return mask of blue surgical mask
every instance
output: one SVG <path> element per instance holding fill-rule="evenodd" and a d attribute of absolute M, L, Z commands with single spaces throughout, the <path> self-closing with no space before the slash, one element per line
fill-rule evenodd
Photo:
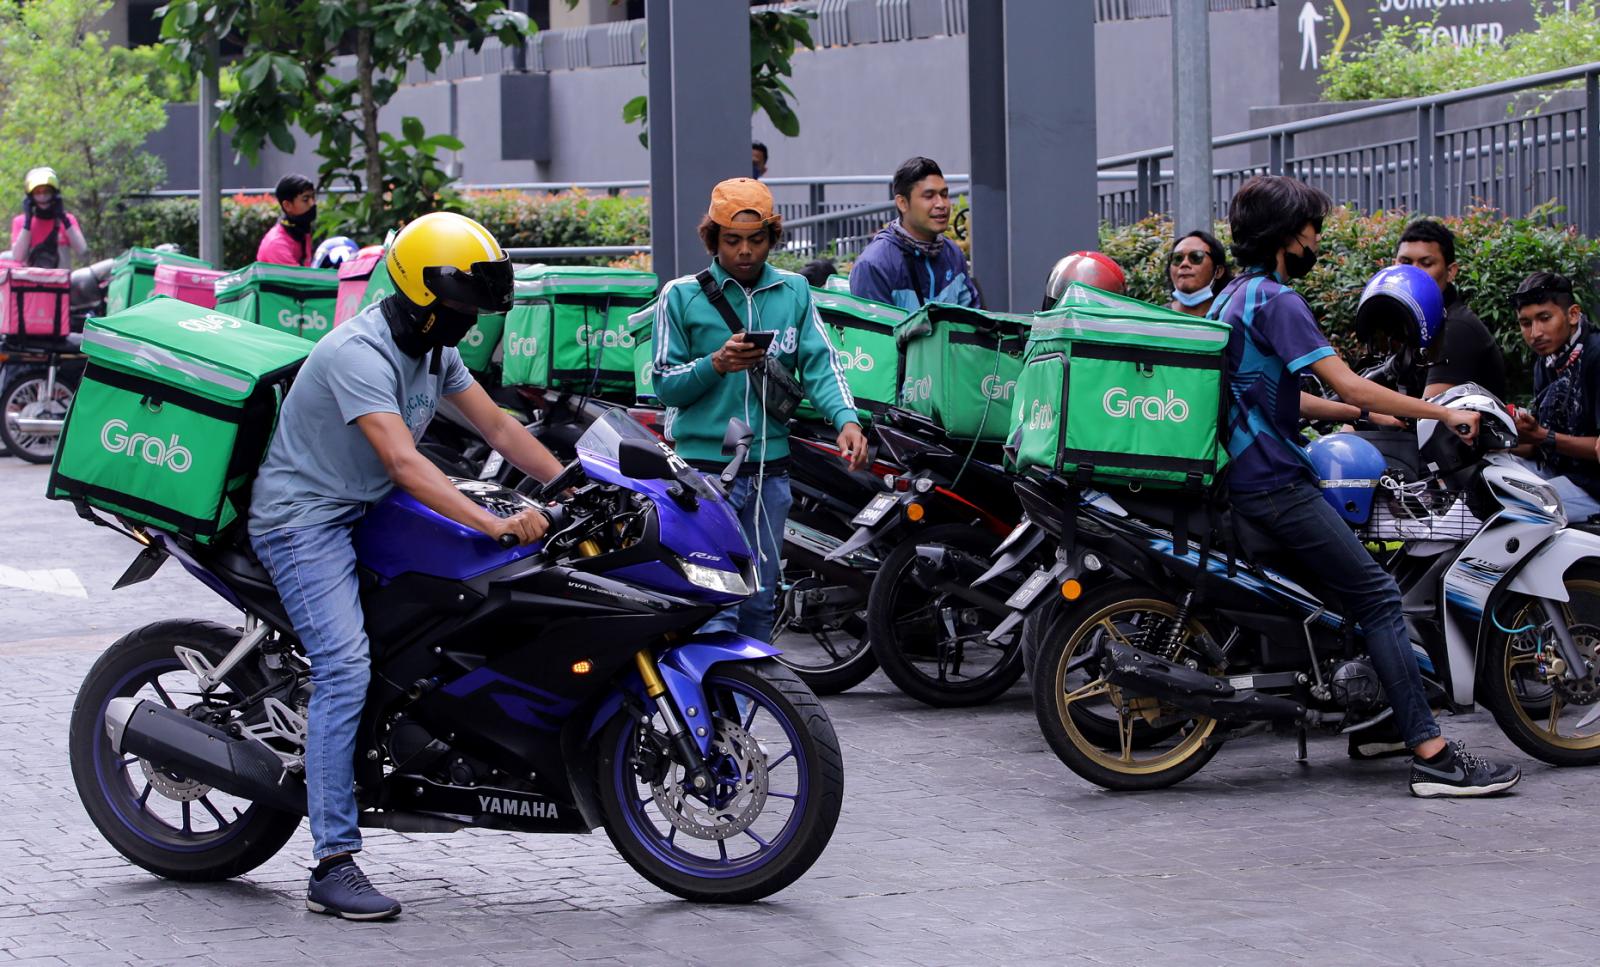
<path fill-rule="evenodd" d="M 1181 305 L 1192 308 L 1202 305 L 1213 298 L 1213 292 L 1209 285 L 1190 293 L 1185 293 L 1175 289 L 1172 293 L 1173 298 Z"/>

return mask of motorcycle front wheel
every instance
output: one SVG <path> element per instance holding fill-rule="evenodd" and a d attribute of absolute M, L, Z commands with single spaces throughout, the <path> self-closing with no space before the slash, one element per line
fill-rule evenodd
<path fill-rule="evenodd" d="M 658 714 L 645 721 L 621 714 L 601 732 L 596 783 L 609 838 L 630 865 L 655 886 L 695 902 L 738 903 L 760 900 L 789 886 L 813 865 L 831 838 L 843 800 L 843 764 L 839 744 L 827 714 L 810 690 L 780 663 L 769 659 L 716 665 L 701 683 L 716 727 L 708 764 L 717 784 L 708 794 L 691 793 L 684 767 L 670 758 L 663 720 Z"/>
<path fill-rule="evenodd" d="M 1507 736 L 1525 753 L 1556 766 L 1584 766 L 1600 764 L 1600 718 L 1585 722 L 1600 699 L 1600 567 L 1576 567 L 1564 577 L 1569 601 L 1556 602 L 1578 647 L 1590 663 L 1587 673 L 1577 679 L 1560 672 L 1554 663 L 1560 654 L 1540 600 L 1519 595 L 1500 603 L 1492 616 L 1485 616 L 1490 634 L 1486 643 L 1480 697 Z"/>

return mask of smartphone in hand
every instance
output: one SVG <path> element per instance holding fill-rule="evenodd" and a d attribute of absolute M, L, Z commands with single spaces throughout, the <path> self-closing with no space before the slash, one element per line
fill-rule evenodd
<path fill-rule="evenodd" d="M 747 330 L 742 334 L 744 342 L 755 346 L 763 352 L 768 351 L 776 335 L 776 331 L 751 331 Z"/>

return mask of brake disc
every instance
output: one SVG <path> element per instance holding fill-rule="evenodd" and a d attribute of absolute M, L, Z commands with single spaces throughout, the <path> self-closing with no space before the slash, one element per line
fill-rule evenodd
<path fill-rule="evenodd" d="M 155 790 L 167 799 L 179 802 L 188 802 L 197 800 L 211 792 L 212 787 L 196 780 L 176 776 L 162 771 L 153 765 L 148 759 L 140 758 L 138 764 L 146 779 Z"/>
<path fill-rule="evenodd" d="M 737 723 L 720 718 L 711 748 L 716 784 L 712 790 L 702 796 L 686 793 L 683 767 L 676 764 L 662 782 L 651 783 L 654 800 L 667 820 L 678 829 L 698 839 L 725 840 L 746 830 L 762 812 L 767 797 L 768 775 L 767 757 L 759 742 Z"/>

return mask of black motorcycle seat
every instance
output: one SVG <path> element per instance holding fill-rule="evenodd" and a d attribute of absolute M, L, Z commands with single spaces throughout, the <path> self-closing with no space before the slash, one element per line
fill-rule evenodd
<path fill-rule="evenodd" d="M 1204 497 L 1182 492 L 1139 490 L 1119 490 L 1106 492 L 1132 516 L 1151 522 L 1167 530 L 1186 535 L 1189 541 L 1197 543 L 1211 533 L 1213 547 L 1219 546 L 1216 537 L 1228 538 L 1226 507 L 1214 502 L 1209 504 Z"/>
<path fill-rule="evenodd" d="M 257 558 L 247 542 L 239 541 L 217 548 L 214 560 L 216 566 L 227 571 L 232 575 L 253 584 L 261 584 L 269 587 L 274 586 L 271 577 Z"/>

